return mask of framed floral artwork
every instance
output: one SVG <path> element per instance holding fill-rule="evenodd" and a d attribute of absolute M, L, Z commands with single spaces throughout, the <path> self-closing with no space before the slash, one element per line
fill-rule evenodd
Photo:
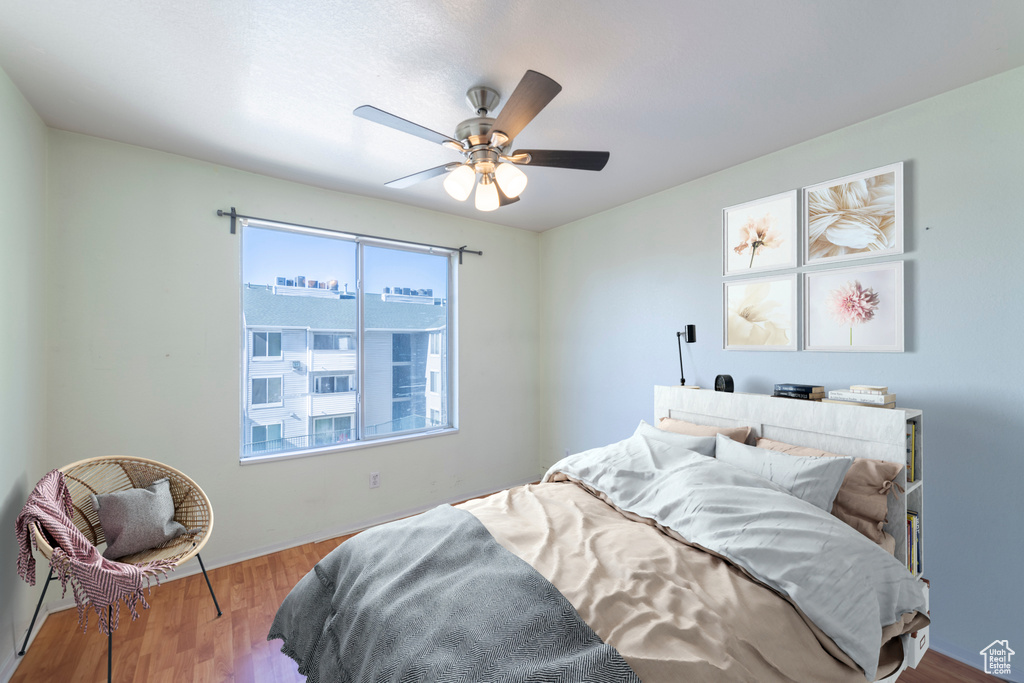
<path fill-rule="evenodd" d="M 724 348 L 728 350 L 768 350 L 797 351 L 797 278 L 795 274 L 753 279 L 726 281 L 724 285 Z"/>
<path fill-rule="evenodd" d="M 855 351 L 904 352 L 903 260 L 849 268 L 823 270 L 804 273 L 804 349 L 812 351 Z"/>
<path fill-rule="evenodd" d="M 903 253 L 903 163 L 901 162 L 804 188 L 804 265 L 812 265 Z"/>
<path fill-rule="evenodd" d="M 797 267 L 798 217 L 798 192 L 794 190 L 723 209 L 723 274 L 727 276 L 764 271 L 792 268 Z"/>

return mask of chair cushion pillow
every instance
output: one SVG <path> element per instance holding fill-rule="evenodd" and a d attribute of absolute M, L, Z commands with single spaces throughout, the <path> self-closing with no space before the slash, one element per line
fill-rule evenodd
<path fill-rule="evenodd" d="M 173 519 L 175 510 L 170 490 L 169 479 L 165 477 L 154 482 L 145 488 L 137 488 L 106 494 L 91 494 L 91 500 L 96 511 L 108 545 L 102 556 L 108 559 L 113 560 L 158 546 L 185 533 L 186 529 Z"/>

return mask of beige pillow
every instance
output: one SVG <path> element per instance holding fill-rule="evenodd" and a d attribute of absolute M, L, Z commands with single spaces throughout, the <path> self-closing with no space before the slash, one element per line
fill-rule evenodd
<path fill-rule="evenodd" d="M 903 468 L 903 464 L 857 457 L 848 471 L 833 503 L 832 514 L 891 552 L 894 545 L 892 537 L 882 531 L 888 509 L 888 494 L 895 478 Z M 757 447 L 788 453 L 795 456 L 844 457 L 819 449 L 792 445 L 760 437 L 757 441 Z"/>
<path fill-rule="evenodd" d="M 657 427 L 663 430 L 693 436 L 713 436 L 721 434 L 741 443 L 745 443 L 752 429 L 748 426 L 738 427 L 720 427 L 708 425 L 700 425 L 681 420 L 665 417 L 659 421 Z"/>

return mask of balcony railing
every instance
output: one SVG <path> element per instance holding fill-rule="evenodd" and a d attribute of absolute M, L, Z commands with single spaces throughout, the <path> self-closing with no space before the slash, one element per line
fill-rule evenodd
<path fill-rule="evenodd" d="M 324 447 L 356 441 L 358 436 L 354 429 L 315 433 L 311 435 L 302 435 L 267 441 L 243 444 L 242 458 L 294 452 Z M 367 426 L 364 431 L 367 437 L 380 436 L 436 428 L 443 426 L 440 422 L 433 421 L 426 417 L 415 415 L 401 418 L 380 424 Z"/>

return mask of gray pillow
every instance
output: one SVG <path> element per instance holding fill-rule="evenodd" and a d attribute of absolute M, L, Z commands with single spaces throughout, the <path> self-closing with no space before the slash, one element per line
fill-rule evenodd
<path fill-rule="evenodd" d="M 726 462 L 778 484 L 794 495 L 830 513 L 832 505 L 847 473 L 855 459 L 851 457 L 821 457 L 797 456 L 741 444 L 719 433 L 717 438 L 716 456 L 718 460 Z"/>
<path fill-rule="evenodd" d="M 715 457 L 716 441 L 715 436 L 691 436 L 663 430 L 655 427 L 641 420 L 633 436 L 639 435 L 649 440 L 661 442 L 673 447 L 694 451 L 703 455 L 711 457 Z"/>
<path fill-rule="evenodd" d="M 91 495 L 93 506 L 97 511 L 107 544 L 103 557 L 112 560 L 158 546 L 186 532 L 185 528 L 173 519 L 175 511 L 168 478 L 161 478 L 145 488 L 138 488 L 107 494 Z"/>

